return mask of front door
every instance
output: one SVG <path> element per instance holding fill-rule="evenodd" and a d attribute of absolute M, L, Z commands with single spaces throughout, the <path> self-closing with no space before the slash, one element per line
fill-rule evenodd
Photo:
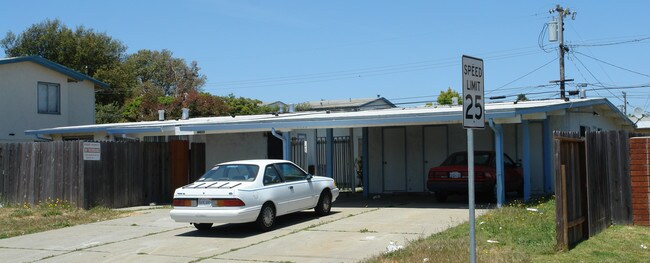
<path fill-rule="evenodd" d="M 406 155 L 405 132 L 405 127 L 392 127 L 383 129 L 383 174 L 384 192 L 399 192 L 406 191 Z"/>

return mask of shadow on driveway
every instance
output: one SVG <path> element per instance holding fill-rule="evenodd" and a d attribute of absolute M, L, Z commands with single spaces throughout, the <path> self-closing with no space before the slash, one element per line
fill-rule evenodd
<path fill-rule="evenodd" d="M 219 238 L 231 238 L 236 239 L 249 237 L 265 233 L 258 230 L 254 224 L 255 223 L 242 223 L 240 224 L 224 224 L 213 226 L 210 230 L 204 231 L 195 230 L 176 235 L 179 237 L 196 237 Z M 316 219 L 318 219 L 314 211 L 308 210 L 294 213 L 278 217 L 276 219 L 275 225 L 271 231 L 293 226 Z M 329 215 L 324 217 L 325 218 L 341 212 L 333 211 Z"/>

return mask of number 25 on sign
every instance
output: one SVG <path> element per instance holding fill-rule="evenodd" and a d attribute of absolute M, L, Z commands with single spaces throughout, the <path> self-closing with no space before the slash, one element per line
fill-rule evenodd
<path fill-rule="evenodd" d="M 483 60 L 478 58 L 463 55 L 462 60 L 462 66 L 463 114 L 463 126 L 466 128 L 478 128 L 483 129 L 485 126 L 485 111 L 483 103 L 484 99 L 484 75 Z"/>

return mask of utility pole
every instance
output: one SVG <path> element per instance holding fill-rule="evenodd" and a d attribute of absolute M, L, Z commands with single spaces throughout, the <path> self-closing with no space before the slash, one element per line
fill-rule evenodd
<path fill-rule="evenodd" d="M 560 99 L 567 100 L 565 93 L 565 82 L 567 81 L 565 78 L 564 53 L 568 51 L 568 48 L 564 46 L 564 39 L 563 35 L 564 29 L 564 17 L 568 15 L 572 15 L 572 19 L 574 19 L 575 13 L 570 11 L 569 8 L 565 9 L 558 4 L 555 9 L 551 9 L 549 13 L 557 12 L 558 18 L 557 17 L 558 24 L 557 28 L 558 32 L 559 52 L 560 80 L 559 78 L 560 88 Z"/>
<path fill-rule="evenodd" d="M 627 116 L 627 103 L 626 92 L 622 92 L 623 96 L 624 103 L 623 108 L 624 115 Z"/>

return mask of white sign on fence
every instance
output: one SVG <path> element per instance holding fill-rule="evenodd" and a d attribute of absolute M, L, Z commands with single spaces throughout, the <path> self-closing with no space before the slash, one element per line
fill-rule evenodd
<path fill-rule="evenodd" d="M 83 160 L 93 160 L 97 161 L 101 160 L 101 144 L 96 142 L 84 142 L 83 145 Z"/>
<path fill-rule="evenodd" d="M 478 58 L 462 55 L 462 74 L 463 104 L 463 126 L 470 129 L 475 128 L 483 129 L 485 126 L 485 115 L 484 92 L 484 75 L 483 60 Z"/>

